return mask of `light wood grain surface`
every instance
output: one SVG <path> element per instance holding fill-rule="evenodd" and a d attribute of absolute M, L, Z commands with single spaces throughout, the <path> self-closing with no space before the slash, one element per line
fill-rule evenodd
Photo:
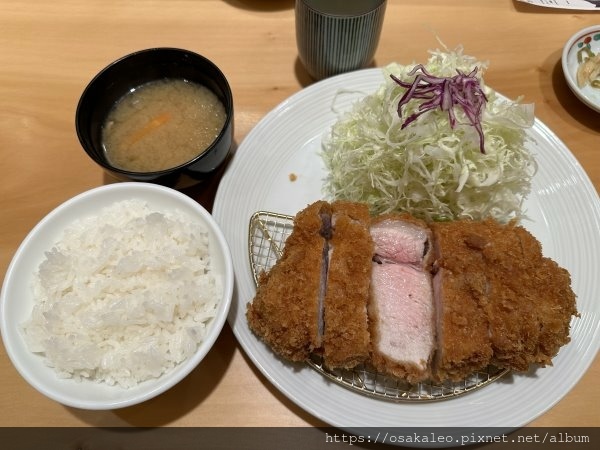
<path fill-rule="evenodd" d="M 293 0 L 138 0 L 134 1 L 98 0 L 3 0 L 0 4 L 0 212 L 0 271 L 3 275 L 21 240 L 43 216 L 67 199 L 87 189 L 112 182 L 82 151 L 74 130 L 74 115 L 79 96 L 90 79 L 109 62 L 134 50 L 157 46 L 170 46 L 191 49 L 213 60 L 229 78 L 235 101 L 235 140 L 238 145 L 261 118 L 284 99 L 312 83 L 298 60 L 295 41 Z M 450 48 L 462 43 L 467 53 L 491 62 L 485 78 L 488 84 L 508 97 L 524 96 L 524 101 L 536 103 L 536 116 L 563 140 L 585 169 L 597 189 L 600 185 L 600 116 L 580 103 L 570 92 L 564 80 L 560 62 L 562 46 L 576 30 L 600 22 L 600 14 L 542 9 L 507 0 L 390 0 L 388 4 L 383 31 L 374 64 L 380 67 L 392 61 L 407 63 L 426 59 L 428 50 L 439 46 L 437 36 Z M 3 346 L 0 350 L 0 425 L 5 426 L 214 426 L 319 426 L 323 424 L 280 394 L 245 356 L 227 325 L 215 347 L 197 370 L 170 391 L 146 403 L 116 411 L 91 412 L 71 409 L 48 399 L 29 386 L 12 367 Z M 540 426 L 600 426 L 600 363 L 598 359 L 568 395 L 530 425 Z M 210 209 L 218 179 L 201 189 L 193 189 L 188 193 Z"/>

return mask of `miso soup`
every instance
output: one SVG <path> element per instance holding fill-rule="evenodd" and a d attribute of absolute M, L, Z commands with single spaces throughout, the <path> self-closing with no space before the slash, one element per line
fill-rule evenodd
<path fill-rule="evenodd" d="M 180 79 L 164 79 L 142 85 L 119 100 L 109 113 L 103 128 L 103 142 L 107 158 L 113 166 L 126 170 L 138 172 L 158 171 L 175 167 L 192 159 L 203 152 L 213 143 L 225 124 L 226 114 L 224 106 L 215 94 L 205 86 Z"/>

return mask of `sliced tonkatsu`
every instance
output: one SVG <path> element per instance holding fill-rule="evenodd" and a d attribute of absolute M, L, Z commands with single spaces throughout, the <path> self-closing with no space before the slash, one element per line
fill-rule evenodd
<path fill-rule="evenodd" d="M 325 365 L 331 368 L 351 368 L 367 360 L 369 356 L 370 342 L 367 309 L 371 280 L 371 264 L 373 253 L 373 244 L 369 232 L 370 217 L 367 205 L 340 201 L 332 203 L 331 232 L 329 242 L 329 258 L 323 316 L 324 329 L 323 340 L 323 356 Z"/>
<path fill-rule="evenodd" d="M 577 314 L 575 297 L 568 272 L 543 254 L 540 243 L 527 230 L 514 224 L 501 224 L 492 220 L 427 223 L 405 214 L 370 217 L 366 204 L 318 201 L 308 206 L 295 217 L 294 228 L 287 240 L 282 256 L 269 272 L 260 276 L 255 298 L 247 306 L 249 328 L 278 354 L 291 361 L 304 361 L 313 353 L 321 354 L 328 368 L 351 368 L 363 363 L 374 367 L 377 371 L 416 383 L 429 379 L 436 381 L 460 380 L 491 365 L 525 372 L 534 364 L 548 366 L 559 349 L 569 341 L 570 321 Z"/>
<path fill-rule="evenodd" d="M 292 232 L 286 241 L 282 255 L 269 272 L 260 274 L 257 290 L 254 300 L 248 304 L 246 313 L 249 327 L 278 354 L 292 361 L 305 361 L 312 352 L 321 347 L 322 334 L 321 311 L 324 292 L 323 288 L 326 276 L 327 236 L 326 224 L 331 214 L 329 203 L 319 201 L 310 205 L 296 215 Z"/>

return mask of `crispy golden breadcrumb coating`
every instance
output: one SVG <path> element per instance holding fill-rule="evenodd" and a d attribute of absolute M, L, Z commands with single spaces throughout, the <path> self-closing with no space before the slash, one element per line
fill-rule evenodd
<path fill-rule="evenodd" d="M 370 218 L 368 208 L 362 204 L 339 201 L 332 204 L 332 236 L 330 242 L 330 254 L 326 293 L 324 305 L 324 320 L 323 353 L 324 363 L 331 368 L 349 368 L 367 360 L 369 353 L 370 335 L 368 329 L 367 305 L 371 275 L 370 269 L 373 252 L 373 244 L 368 229 Z"/>
<path fill-rule="evenodd" d="M 560 347 L 568 342 L 571 317 L 576 314 L 576 298 L 570 286 L 570 278 L 567 271 L 548 258 L 543 257 L 540 244 L 526 229 L 512 224 L 504 225 L 492 220 L 480 221 L 461 221 L 432 224 L 438 257 L 435 264 L 439 271 L 436 277 L 439 337 L 436 373 L 438 379 L 461 379 L 475 370 L 482 369 L 490 363 L 517 371 L 527 371 L 532 364 L 547 365 Z"/>
<path fill-rule="evenodd" d="M 310 205 L 295 217 L 293 230 L 286 242 L 282 256 L 267 274 L 261 273 L 255 298 L 247 307 L 247 318 L 250 329 L 263 339 L 275 352 L 292 361 L 305 361 L 312 351 L 320 347 L 319 323 L 319 296 L 325 239 L 320 233 L 322 226 L 321 214 L 330 208 L 326 202 L 319 201 Z"/>
<path fill-rule="evenodd" d="M 464 228 L 452 226 L 448 222 L 432 224 L 435 259 L 434 292 L 437 322 L 437 350 L 434 363 L 434 377 L 438 380 L 459 380 L 476 370 L 486 367 L 489 363 L 493 353 L 488 331 L 488 324 L 482 307 L 486 301 L 487 283 L 485 275 L 482 271 L 482 257 L 465 243 Z"/>

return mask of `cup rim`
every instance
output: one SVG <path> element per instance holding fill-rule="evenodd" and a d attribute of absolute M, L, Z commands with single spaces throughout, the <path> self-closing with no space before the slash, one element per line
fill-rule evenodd
<path fill-rule="evenodd" d="M 319 10 L 313 6 L 309 4 L 310 0 L 309 1 L 303 0 L 296 0 L 296 3 L 301 3 L 308 9 L 320 15 L 333 18 L 342 19 L 354 19 L 362 17 L 371 14 L 386 5 L 387 0 L 379 0 L 379 3 L 367 11 L 361 13 L 355 14 L 348 14 L 327 12 Z"/>

